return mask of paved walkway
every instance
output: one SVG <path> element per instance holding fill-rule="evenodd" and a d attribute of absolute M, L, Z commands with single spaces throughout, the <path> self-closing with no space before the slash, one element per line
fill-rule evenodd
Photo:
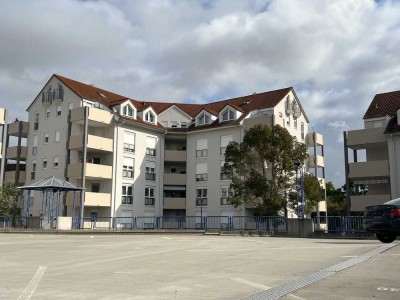
<path fill-rule="evenodd" d="M 178 235 L 58 235 L 0 234 L 0 299 L 243 299 L 263 291 L 303 277 L 329 267 L 380 248 L 383 244 L 373 240 L 331 240 L 257 237 Z M 400 247 L 396 246 L 366 261 L 292 293 L 285 298 L 290 299 L 365 299 L 374 297 L 378 299 L 398 299 L 400 293 L 394 290 L 400 287 L 398 276 L 400 272 L 399 265 Z"/>

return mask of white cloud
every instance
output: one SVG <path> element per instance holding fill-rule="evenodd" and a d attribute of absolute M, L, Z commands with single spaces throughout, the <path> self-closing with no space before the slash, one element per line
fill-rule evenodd
<path fill-rule="evenodd" d="M 342 168 L 343 154 L 336 148 L 341 147 L 340 132 L 347 129 L 361 127 L 363 115 L 375 93 L 400 89 L 400 58 L 398 54 L 400 47 L 400 2 L 383 1 L 317 0 L 244 1 L 240 0 L 202 1 L 155 0 L 143 1 L 114 0 L 106 1 L 79 1 L 71 0 L 49 1 L 10 1 L 4 0 L 0 12 L 0 105 L 10 108 L 10 101 L 16 104 L 10 112 L 11 117 L 25 118 L 23 112 L 52 73 L 57 73 L 99 86 L 136 99 L 180 102 L 184 101 L 205 102 L 291 86 L 295 87 L 313 127 L 325 135 L 328 179 L 340 185 L 344 180 Z"/>

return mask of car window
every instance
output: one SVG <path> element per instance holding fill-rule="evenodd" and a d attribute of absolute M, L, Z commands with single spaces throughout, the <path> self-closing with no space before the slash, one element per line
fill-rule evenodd
<path fill-rule="evenodd" d="M 385 204 L 394 205 L 400 205 L 400 198 L 396 198 L 396 199 L 391 200 L 385 203 Z"/>

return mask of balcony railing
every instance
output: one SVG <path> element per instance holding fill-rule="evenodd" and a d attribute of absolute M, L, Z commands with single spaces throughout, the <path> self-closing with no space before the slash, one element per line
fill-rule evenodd
<path fill-rule="evenodd" d="M 43 106 L 47 107 L 51 105 L 53 99 L 53 95 L 52 92 L 43 92 L 42 95 L 42 102 Z"/>
<path fill-rule="evenodd" d="M 62 88 L 58 88 L 53 91 L 53 100 L 56 102 L 62 102 L 64 98 L 64 90 Z"/>

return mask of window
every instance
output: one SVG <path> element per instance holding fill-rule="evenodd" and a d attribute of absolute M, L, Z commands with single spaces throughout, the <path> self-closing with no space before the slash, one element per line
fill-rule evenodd
<path fill-rule="evenodd" d="M 222 180 L 231 180 L 232 178 L 232 166 L 226 167 L 225 166 L 225 162 L 223 161 L 221 161 L 221 165 L 220 178 Z"/>
<path fill-rule="evenodd" d="M 35 112 L 34 117 L 34 130 L 38 130 L 39 126 L 39 113 Z"/>
<path fill-rule="evenodd" d="M 122 194 L 121 203 L 124 204 L 132 204 L 133 202 L 133 186 L 131 185 L 123 185 L 122 188 Z"/>
<path fill-rule="evenodd" d="M 100 193 L 100 183 L 92 183 L 91 186 L 91 192 L 96 193 Z"/>
<path fill-rule="evenodd" d="M 46 169 L 47 167 L 47 159 L 43 159 L 42 161 L 42 165 L 43 169 Z"/>
<path fill-rule="evenodd" d="M 155 191 L 154 187 L 146 187 L 145 190 L 145 205 L 155 205 Z"/>
<path fill-rule="evenodd" d="M 156 142 L 157 142 L 156 138 L 148 136 L 146 140 L 146 155 L 151 156 L 156 156 Z"/>
<path fill-rule="evenodd" d="M 282 112 L 279 112 L 279 117 L 282 118 L 283 118 L 283 116 Z"/>
<path fill-rule="evenodd" d="M 60 142 L 60 138 L 61 132 L 59 131 L 55 131 L 55 141 L 56 143 Z"/>
<path fill-rule="evenodd" d="M 45 118 L 48 119 L 50 118 L 50 109 L 46 109 Z"/>
<path fill-rule="evenodd" d="M 123 177 L 128 178 L 134 178 L 134 160 L 135 159 L 131 158 L 124 157 L 123 160 Z"/>
<path fill-rule="evenodd" d="M 226 148 L 230 141 L 231 142 L 233 140 L 233 136 L 232 135 L 228 135 L 226 136 L 221 136 L 221 140 L 220 138 L 221 143 L 220 150 L 220 154 L 223 155 L 225 154 Z"/>
<path fill-rule="evenodd" d="M 202 113 L 199 117 L 198 120 L 198 124 L 200 125 L 209 124 L 210 120 L 210 118 L 206 113 Z"/>
<path fill-rule="evenodd" d="M 294 119 L 294 128 L 297 129 L 297 119 Z"/>
<path fill-rule="evenodd" d="M 286 121 L 287 128 L 288 127 L 290 127 L 290 117 L 289 115 Z"/>
<path fill-rule="evenodd" d="M 36 155 L 37 153 L 37 147 L 38 137 L 39 136 L 35 135 L 33 137 L 33 142 L 32 155 Z"/>
<path fill-rule="evenodd" d="M 181 122 L 180 125 L 181 128 L 187 128 L 187 122 Z"/>
<path fill-rule="evenodd" d="M 201 189 L 197 189 L 196 192 L 197 196 L 196 197 L 196 206 L 207 206 L 207 189 L 203 188 L 199 188 Z"/>
<path fill-rule="evenodd" d="M 59 116 L 61 116 L 62 112 L 62 107 L 61 106 L 57 106 L 56 112 L 57 111 L 56 115 Z"/>
<path fill-rule="evenodd" d="M 44 144 L 48 144 L 49 140 L 49 135 L 50 134 L 46 133 L 44 135 Z"/>
<path fill-rule="evenodd" d="M 127 104 L 129 105 L 124 106 L 123 109 L 123 114 L 130 117 L 134 117 L 134 111 L 131 105 Z"/>
<path fill-rule="evenodd" d="M 58 168 L 59 164 L 59 157 L 54 157 L 53 162 L 53 166 L 54 168 Z"/>
<path fill-rule="evenodd" d="M 301 139 L 304 140 L 304 124 L 305 123 L 301 122 Z"/>
<path fill-rule="evenodd" d="M 220 204 L 223 205 L 231 205 L 228 200 L 228 197 L 233 196 L 233 190 L 230 188 L 226 186 L 222 186 L 221 189 L 221 193 Z"/>
<path fill-rule="evenodd" d="M 207 163 L 197 163 L 196 166 L 196 182 L 207 181 L 208 177 L 207 170 Z"/>
<path fill-rule="evenodd" d="M 171 124 L 171 128 L 177 128 L 178 126 L 178 122 L 176 121 L 172 121 L 170 122 Z"/>
<path fill-rule="evenodd" d="M 145 113 L 145 121 L 147 122 L 154 123 L 155 118 L 153 113 L 149 111 L 150 112 Z"/>
<path fill-rule="evenodd" d="M 126 152 L 131 152 L 132 154 L 135 150 L 135 134 L 131 132 L 125 131 L 124 134 L 124 146 L 123 150 Z"/>
<path fill-rule="evenodd" d="M 203 157 L 207 157 L 208 153 L 207 148 L 207 139 L 199 139 L 197 140 L 196 149 L 196 157 L 198 158 Z"/>
<path fill-rule="evenodd" d="M 234 111 L 233 111 L 229 109 L 227 109 L 222 115 L 223 122 L 224 121 L 234 120 Z"/>
<path fill-rule="evenodd" d="M 146 161 L 146 166 L 145 179 L 150 181 L 154 181 L 156 180 L 155 167 L 155 162 L 152 162 Z"/>
<path fill-rule="evenodd" d="M 33 161 L 32 164 L 31 179 L 32 180 L 36 179 L 35 178 L 36 170 L 36 161 Z"/>

